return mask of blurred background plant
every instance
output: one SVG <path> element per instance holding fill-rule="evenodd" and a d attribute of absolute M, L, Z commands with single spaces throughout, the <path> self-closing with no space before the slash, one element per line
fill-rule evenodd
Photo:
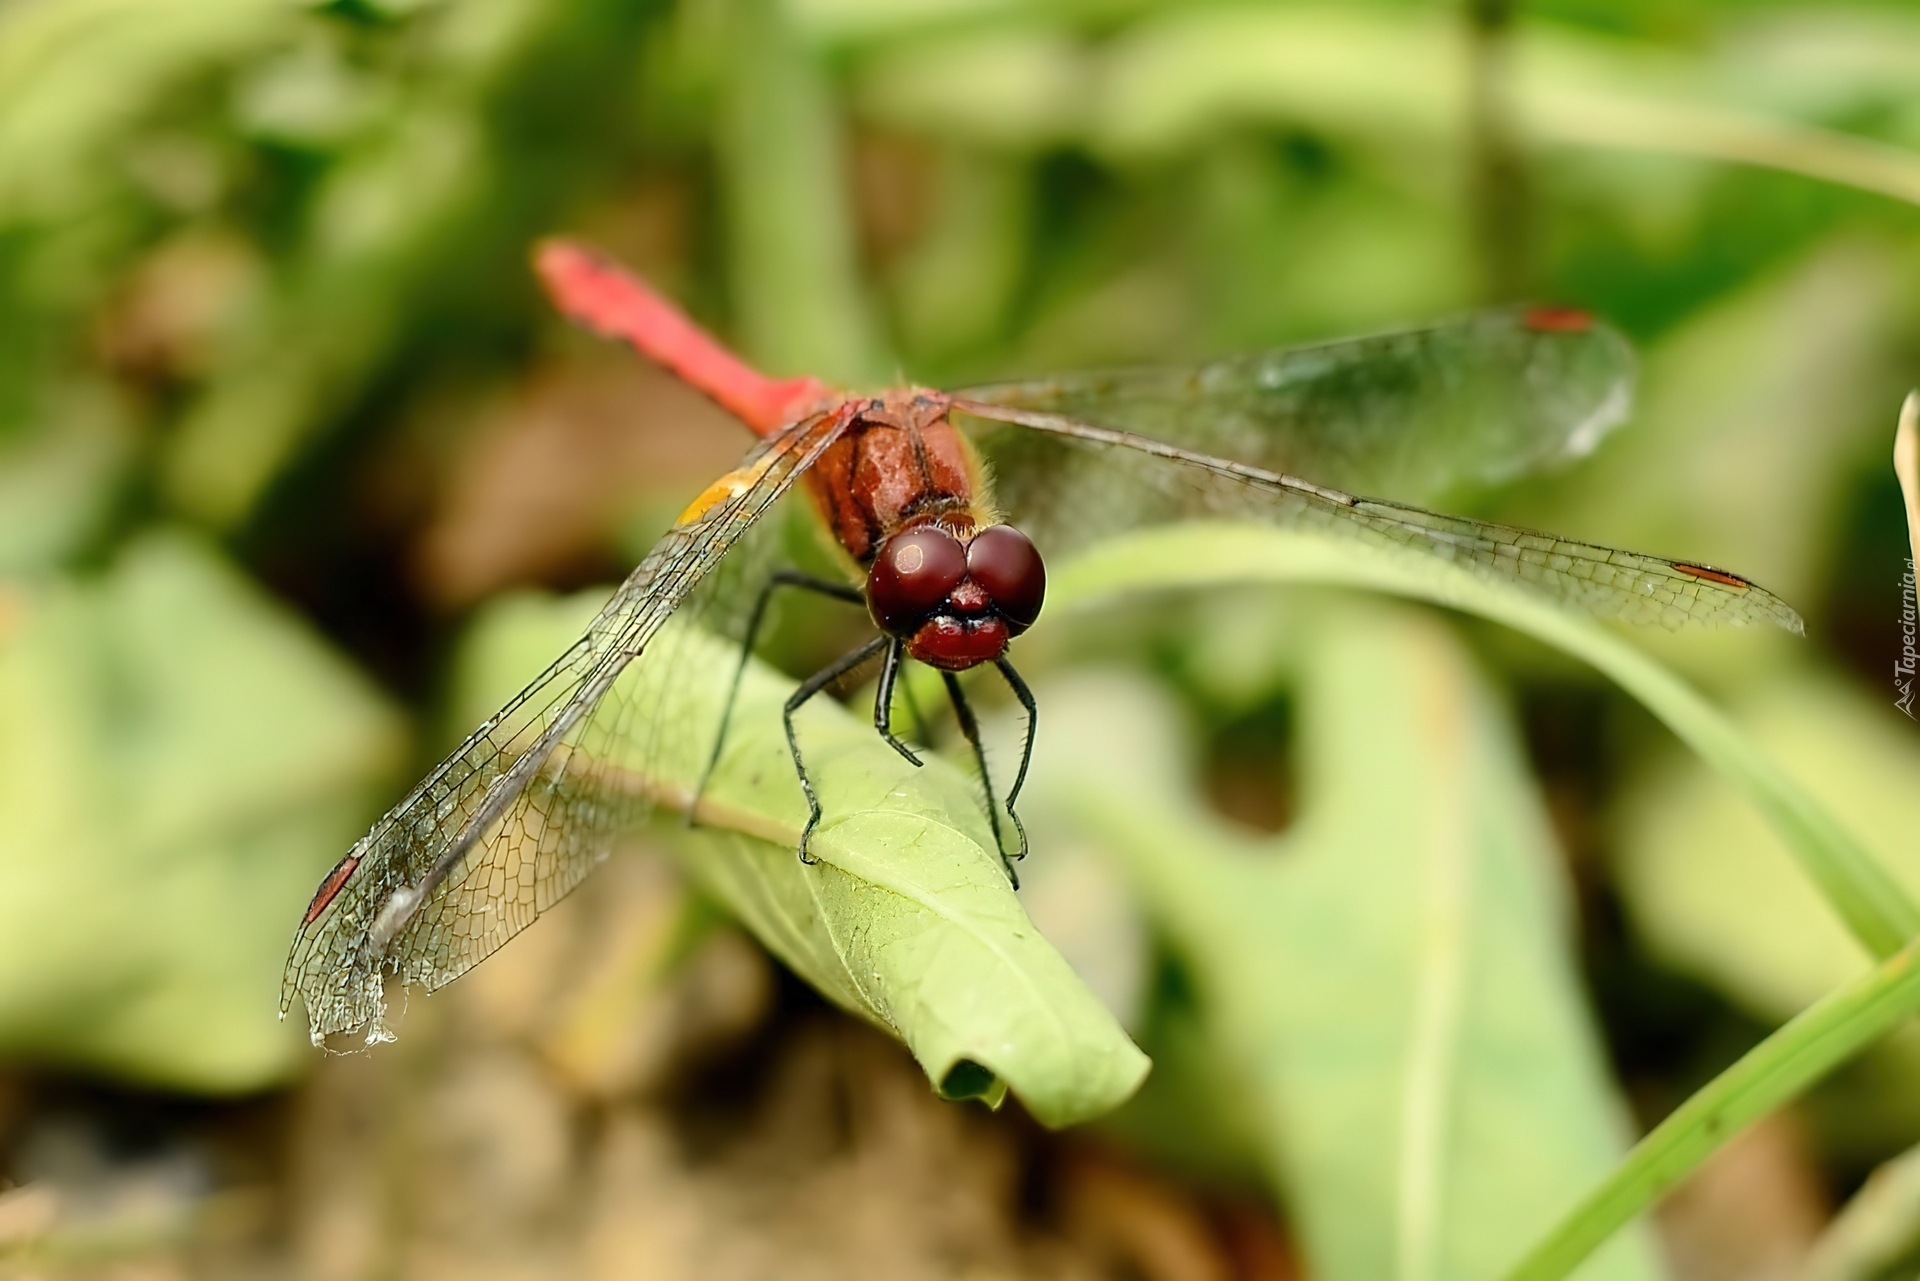
<path fill-rule="evenodd" d="M 536 235 L 568 230 L 619 253 L 773 372 L 937 384 L 1092 364 L 1175 360 L 1393 325 L 1508 297 L 1580 304 L 1620 324 L 1644 352 L 1639 410 L 1594 458 L 1558 476 L 1447 498 L 1447 506 L 1747 572 L 1803 610 L 1811 638 L 1633 634 L 1712 696 L 1911 890 L 1920 894 L 1920 734 L 1892 708 L 1907 535 L 1886 449 L 1920 341 L 1920 7 L 1727 0 L 1204 4 L 1135 0 L 193 0 L 3 0 L 0 49 L 0 1190 L 0 1263 L 39 1275 L 1252 1276 L 1495 1276 L 1648 1125 L 1869 959 L 1746 800 L 1595 673 L 1487 624 L 1275 587 L 1137 600 L 1036 637 L 1029 663 L 1045 707 L 1028 909 L 1158 1064 L 1144 1092 L 1107 1123 L 1066 1137 L 935 1102 L 895 1048 L 824 1008 L 642 849 L 485 968 L 411 1013 L 400 1047 L 322 1062 L 273 1017 L 285 942 L 312 885 L 373 816 L 492 703 L 489 657 L 580 613 L 557 594 L 611 582 L 745 441 L 735 425 L 666 378 L 564 330 L 535 296 L 525 258 Z M 1793 1276 L 1852 1190 L 1920 1135 L 1920 1038 L 1903 1033 L 1716 1155 L 1593 1275 Z M 1895 1167 L 1811 1256 L 1821 1276 L 1868 1276 L 1913 1214 Z M 834 644 L 832 620 L 794 611 L 772 647 L 796 669 Z M 1464 805 L 1472 859 L 1428 866 L 1419 839 Z"/>

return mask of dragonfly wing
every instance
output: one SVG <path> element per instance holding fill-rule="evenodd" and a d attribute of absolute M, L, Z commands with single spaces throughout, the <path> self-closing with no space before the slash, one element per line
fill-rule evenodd
<path fill-rule="evenodd" d="M 644 817 L 651 799 L 620 762 L 620 742 L 641 728 L 620 677 L 679 606 L 755 522 L 844 430 L 847 415 L 834 411 L 809 418 L 755 448 L 742 465 L 707 490 L 650 552 L 572 647 L 453 752 L 362 838 L 321 884 L 296 934 L 283 979 L 282 1013 L 297 995 L 305 1002 L 314 1039 L 363 1028 L 380 1036 L 385 973 L 433 990 L 480 962 L 574 887 Z"/>
<path fill-rule="evenodd" d="M 1153 368 L 1079 374 L 983 387 L 956 393 L 973 401 L 1045 413 L 1136 433 L 1204 453 L 1350 490 L 1420 502 L 1460 483 L 1496 483 L 1586 454 L 1628 413 L 1636 369 L 1630 346 L 1617 332 L 1578 313 L 1537 309 L 1490 310 L 1407 331 L 1234 357 L 1188 369 Z"/>
<path fill-rule="evenodd" d="M 1747 580 L 1712 567 L 1660 558 L 1354 495 L 1231 459 L 1199 453 L 1168 442 L 1046 414 L 956 400 L 957 410 L 991 421 L 973 434 L 995 480 L 993 499 L 1008 521 L 1026 531 L 1046 556 L 1059 556 L 1099 539 L 1137 527 L 1200 517 L 1248 517 L 1283 525 L 1320 528 L 1344 537 L 1411 548 L 1512 582 L 1597 615 L 1676 627 L 1692 622 L 1734 626 L 1770 624 L 1801 633 L 1803 621 L 1784 601 Z"/>

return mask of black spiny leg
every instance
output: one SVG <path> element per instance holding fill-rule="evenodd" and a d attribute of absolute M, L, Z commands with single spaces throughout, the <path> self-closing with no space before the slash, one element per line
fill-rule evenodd
<path fill-rule="evenodd" d="M 792 719 L 800 707 L 823 689 L 895 642 L 891 637 L 881 635 L 842 657 L 810 678 L 797 688 L 784 706 L 783 721 L 794 765 L 809 808 L 809 818 L 803 830 L 798 847 L 799 856 L 804 863 L 815 863 L 808 850 L 811 834 L 822 816 L 822 809 L 804 765 Z"/>
<path fill-rule="evenodd" d="M 890 746 L 909 762 L 917 767 L 923 762 L 909 747 L 895 736 L 891 729 L 892 702 L 896 679 L 904 649 L 904 641 L 896 638 L 887 647 L 879 679 L 874 712 L 875 728 Z"/>
<path fill-rule="evenodd" d="M 1018 877 L 1013 865 L 1013 857 L 1025 857 L 1025 835 L 1023 827 L 1009 808 L 1009 816 L 1013 821 L 1021 843 L 1018 855 L 1010 857 L 1002 834 L 997 805 L 977 720 L 956 677 L 949 671 L 942 675 L 962 733 L 973 748 L 980 774 L 985 800 L 985 806 L 998 851 L 1013 888 L 1019 889 Z"/>
<path fill-rule="evenodd" d="M 684 819 L 690 826 L 697 806 L 719 762 L 744 671 L 750 660 L 770 600 L 775 590 L 784 586 L 797 587 L 850 603 L 864 605 L 864 596 L 854 587 L 817 578 L 797 571 L 784 570 L 774 573 L 758 594 L 742 644 L 740 660 L 732 680 L 710 758 L 684 813 Z"/>
<path fill-rule="evenodd" d="M 1022 788 L 1029 769 L 1037 719 L 1037 704 L 1029 688 L 1017 672 L 1004 657 L 995 661 L 995 665 L 1024 709 L 1026 718 L 1020 762 L 1015 779 L 1007 795 L 1006 803 L 1009 814 L 1018 826 L 1019 821 L 1012 809 Z M 1023 826 L 1020 858 L 1025 856 L 1026 846 Z"/>

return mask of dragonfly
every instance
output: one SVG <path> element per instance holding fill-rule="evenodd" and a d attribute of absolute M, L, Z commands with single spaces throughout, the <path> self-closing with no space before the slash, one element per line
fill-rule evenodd
<path fill-rule="evenodd" d="M 921 760 L 890 723 L 897 677 L 909 660 L 938 670 L 973 754 L 995 842 L 1011 882 L 1026 839 L 1015 814 L 1038 709 L 1008 653 L 1044 605 L 1047 562 L 1125 530 L 1205 517 L 1307 528 L 1451 562 L 1593 614 L 1644 623 L 1803 626 L 1789 605 L 1744 577 L 1706 564 L 1640 554 L 1430 510 L 1411 502 L 1462 484 L 1493 484 L 1585 454 L 1628 412 L 1635 368 L 1626 340 L 1584 312 L 1555 308 L 1499 308 L 1387 334 L 1222 359 L 1198 366 L 1076 373 L 947 391 L 916 387 L 852 393 L 811 377 L 769 378 L 732 353 L 644 281 L 586 245 L 554 239 L 537 247 L 534 265 L 558 311 L 589 331 L 625 343 L 715 400 L 760 437 L 739 465 L 700 491 L 569 649 L 466 739 L 361 838 L 321 882 L 297 928 L 283 980 L 282 1017 L 302 999 L 316 1045 L 343 1031 L 381 1038 L 386 975 L 433 991 L 486 958 L 572 889 L 646 817 L 653 800 L 623 775 L 621 748 L 660 728 L 622 680 L 672 620 L 732 591 L 715 571 L 790 489 L 808 494 L 846 571 L 840 581 L 780 569 L 761 583 L 740 644 L 743 670 L 770 599 L 780 589 L 810 590 L 868 612 L 875 636 L 796 687 L 783 709 L 787 744 L 809 814 L 796 851 L 804 861 L 824 816 L 794 719 L 806 701 L 878 658 L 874 729 L 909 762 Z M 956 675 L 977 667 L 997 671 L 1027 714 L 1020 761 L 1003 798 L 996 797 L 978 727 Z M 714 732 L 703 790 L 724 748 L 733 695 Z"/>

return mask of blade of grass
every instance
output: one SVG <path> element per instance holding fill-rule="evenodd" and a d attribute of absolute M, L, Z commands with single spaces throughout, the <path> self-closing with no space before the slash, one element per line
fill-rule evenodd
<path fill-rule="evenodd" d="M 1544 142 L 1659 153 L 1773 169 L 1872 192 L 1912 204 L 1920 204 L 1920 156 L 1907 149 L 1821 127 L 1773 118 L 1738 108 L 1637 97 L 1625 92 L 1568 90 L 1537 78 L 1524 96 L 1524 118 L 1533 137 Z"/>
<path fill-rule="evenodd" d="M 1741 1130 L 1793 1098 L 1920 1009 L 1920 940 L 1914 941 L 1862 977 L 1842 987 L 1792 1020 L 1685 1102 L 1635 1146 L 1618 1168 L 1511 1271 L 1506 1281 L 1554 1281 L 1569 1274 L 1592 1251 Z"/>
<path fill-rule="evenodd" d="M 1049 588 L 1054 609 L 1087 605 L 1102 597 L 1128 591 L 1234 582 L 1302 582 L 1363 588 L 1418 598 L 1476 614 L 1522 631 L 1589 663 L 1640 701 L 1704 759 L 1721 771 L 1774 826 L 1821 893 L 1873 956 L 1890 957 L 1920 931 L 1920 910 L 1879 864 L 1826 809 L 1749 742 L 1718 710 L 1678 676 L 1605 627 L 1512 585 L 1491 581 L 1462 566 L 1309 531 L 1250 524 L 1192 523 L 1151 529 L 1106 542 L 1063 565 Z"/>

